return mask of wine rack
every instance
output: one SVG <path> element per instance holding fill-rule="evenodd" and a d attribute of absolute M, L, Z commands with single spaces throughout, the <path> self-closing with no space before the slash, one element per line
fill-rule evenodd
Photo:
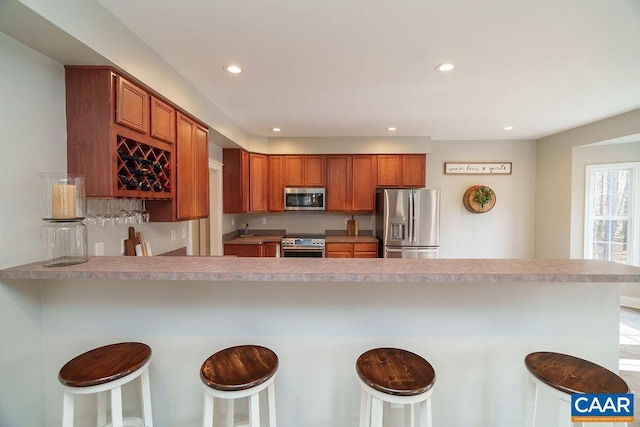
<path fill-rule="evenodd" d="M 136 192 L 130 196 L 158 199 L 165 199 L 172 198 L 171 175 L 171 152 L 118 135 L 117 140 L 117 169 L 118 173 L 117 188 L 120 192 Z"/>

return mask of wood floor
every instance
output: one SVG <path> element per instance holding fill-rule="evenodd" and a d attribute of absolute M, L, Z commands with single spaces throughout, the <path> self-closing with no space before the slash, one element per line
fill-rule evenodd
<path fill-rule="evenodd" d="M 635 421 L 627 427 L 640 427 L 640 310 L 626 307 L 621 307 L 620 318 L 620 369 L 619 374 L 627 383 L 633 394 L 634 392 L 635 414 Z"/>

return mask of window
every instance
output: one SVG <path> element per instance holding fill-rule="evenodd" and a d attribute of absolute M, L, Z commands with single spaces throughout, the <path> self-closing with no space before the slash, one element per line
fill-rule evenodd
<path fill-rule="evenodd" d="M 639 265 L 640 247 L 640 208 L 638 204 L 640 188 L 640 163 L 622 163 L 618 164 L 590 165 L 586 167 L 585 248 L 585 258 L 612 261 L 626 264 Z"/>

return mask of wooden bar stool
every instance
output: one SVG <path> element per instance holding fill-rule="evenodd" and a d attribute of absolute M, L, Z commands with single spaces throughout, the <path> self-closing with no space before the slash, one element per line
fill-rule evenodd
<path fill-rule="evenodd" d="M 570 400 L 573 393 L 590 394 L 624 394 L 629 393 L 629 388 L 625 381 L 617 375 L 603 367 L 589 361 L 565 354 L 550 352 L 535 352 L 525 356 L 525 365 L 528 371 L 530 380 L 527 393 L 526 420 L 526 427 L 535 427 L 538 395 L 541 386 L 554 393 L 558 398 L 559 409 L 558 426 L 572 426 Z M 618 423 L 626 426 L 626 423 Z"/>
<path fill-rule="evenodd" d="M 393 404 L 410 405 L 411 413 L 411 427 L 416 426 L 415 405 L 419 405 L 420 418 L 422 426 L 432 427 L 431 404 L 431 397 L 435 381 L 435 372 L 432 366 L 423 358 L 409 351 L 393 348 L 375 348 L 364 353 L 357 359 L 356 368 L 362 389 L 361 394 L 360 427 L 382 427 L 384 401 Z"/>
<path fill-rule="evenodd" d="M 234 426 L 234 399 L 249 397 L 249 427 L 260 427 L 259 393 L 266 388 L 268 401 L 269 427 L 276 427 L 275 396 L 274 382 L 278 366 L 278 359 L 276 354 L 268 348 L 252 345 L 243 345 L 225 349 L 218 352 L 209 357 L 203 364 L 200 371 L 200 376 L 204 386 L 204 402 L 203 427 L 212 427 L 214 416 L 214 398 L 227 399 L 226 418 L 226 426 L 230 427 Z"/>
<path fill-rule="evenodd" d="M 148 369 L 152 353 L 151 348 L 146 344 L 134 342 L 125 342 L 105 346 L 91 350 L 80 355 L 69 361 L 60 369 L 58 378 L 64 389 L 63 414 L 62 427 L 72 427 L 74 422 L 74 399 L 75 395 L 97 394 L 98 405 L 97 418 L 97 426 L 103 426 L 107 424 L 107 392 L 110 392 L 111 418 L 110 424 L 114 427 L 133 426 L 153 427 Z M 141 378 L 141 390 L 143 409 L 142 418 L 131 418 L 123 419 L 122 408 L 122 397 L 121 387 L 139 377 Z"/>

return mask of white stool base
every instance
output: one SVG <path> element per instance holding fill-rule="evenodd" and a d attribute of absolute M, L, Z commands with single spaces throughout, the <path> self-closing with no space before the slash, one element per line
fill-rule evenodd
<path fill-rule="evenodd" d="M 64 391 L 63 404 L 63 414 L 62 427 L 73 427 L 74 423 L 74 405 L 75 395 L 80 395 L 97 394 L 97 414 L 96 425 L 100 427 L 104 426 L 113 427 L 153 427 L 149 376 L 148 369 L 150 362 L 149 361 L 139 369 L 126 376 L 114 381 L 94 386 L 84 387 L 75 387 L 63 386 Z M 143 407 L 143 418 L 123 418 L 122 407 L 121 387 L 126 384 L 131 382 L 140 376 L 141 379 L 141 391 Z M 111 421 L 107 424 L 107 394 L 110 394 L 111 412 Z"/>
<path fill-rule="evenodd" d="M 423 427 L 432 427 L 431 396 L 433 392 L 433 387 L 426 392 L 418 395 L 410 396 L 401 396 L 386 394 L 372 388 L 359 379 L 362 390 L 361 397 L 360 422 L 359 427 L 382 427 L 383 419 L 383 411 L 384 403 L 406 405 L 410 405 L 411 416 L 411 426 L 416 427 L 419 425 Z M 418 424 L 416 424 L 416 405 L 419 413 L 418 420 Z"/>
<path fill-rule="evenodd" d="M 260 414 L 259 395 L 262 390 L 267 389 L 269 427 L 276 427 L 275 392 L 274 381 L 276 374 L 260 385 L 245 390 L 233 391 L 225 391 L 214 389 L 203 383 L 204 392 L 203 427 L 213 427 L 214 423 L 214 402 L 215 398 L 226 400 L 226 427 L 234 427 L 235 418 L 234 415 L 234 400 L 247 397 L 249 398 L 249 427 L 260 427 Z"/>
<path fill-rule="evenodd" d="M 587 427 L 590 425 L 605 426 L 622 426 L 627 427 L 627 422 L 615 423 L 597 423 L 587 422 L 589 423 L 579 422 L 575 423 L 571 422 L 571 395 L 560 391 L 548 385 L 540 380 L 529 372 L 529 378 L 527 390 L 527 395 L 525 413 L 525 427 L 536 427 L 536 416 L 538 401 L 540 390 L 543 390 L 548 393 L 552 393 L 558 398 L 558 427 L 572 427 L 576 426 Z"/>

